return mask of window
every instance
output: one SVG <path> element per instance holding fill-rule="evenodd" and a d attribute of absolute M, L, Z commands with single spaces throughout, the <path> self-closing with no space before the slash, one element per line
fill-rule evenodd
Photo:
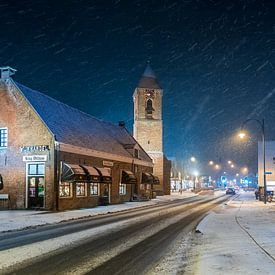
<path fill-rule="evenodd" d="M 28 167 L 28 175 L 44 175 L 45 165 L 46 164 L 29 164 Z"/>
<path fill-rule="evenodd" d="M 59 188 L 59 196 L 62 197 L 72 197 L 72 187 L 71 183 L 65 182 L 61 182 Z"/>
<path fill-rule="evenodd" d="M 144 190 L 145 189 L 145 185 L 144 184 L 140 184 L 140 190 Z"/>
<path fill-rule="evenodd" d="M 8 129 L 6 128 L 0 128 L 0 148 L 7 148 L 8 142 Z"/>
<path fill-rule="evenodd" d="M 119 194 L 122 195 L 126 195 L 126 184 L 121 184 L 120 182 L 119 189 Z"/>
<path fill-rule="evenodd" d="M 134 149 L 134 156 L 135 158 L 139 158 L 139 149 Z"/>
<path fill-rule="evenodd" d="M 153 106 L 152 100 L 150 99 L 148 99 L 146 103 L 146 112 L 148 115 L 152 115 L 153 111 L 154 111 Z"/>
<path fill-rule="evenodd" d="M 99 193 L 98 190 L 99 192 L 98 184 L 99 183 L 90 183 L 90 195 L 94 196 L 99 195 Z"/>
<path fill-rule="evenodd" d="M 76 196 L 81 197 L 86 196 L 86 183 L 76 183 Z"/>

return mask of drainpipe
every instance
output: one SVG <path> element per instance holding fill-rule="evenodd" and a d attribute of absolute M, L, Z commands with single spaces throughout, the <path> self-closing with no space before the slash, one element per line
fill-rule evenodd
<path fill-rule="evenodd" d="M 60 159 L 59 148 L 59 144 L 56 140 L 56 136 L 54 136 L 54 176 L 55 194 L 55 200 L 56 198 L 55 208 L 54 210 L 58 211 L 59 209 L 59 182 L 61 174 L 60 167 Z"/>

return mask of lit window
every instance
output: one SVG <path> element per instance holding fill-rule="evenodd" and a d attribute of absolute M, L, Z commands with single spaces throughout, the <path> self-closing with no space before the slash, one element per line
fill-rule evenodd
<path fill-rule="evenodd" d="M 0 148 L 7 148 L 8 142 L 8 129 L 6 128 L 0 128 Z"/>
<path fill-rule="evenodd" d="M 59 186 L 59 196 L 62 197 L 71 197 L 72 195 L 72 187 L 71 183 L 65 182 L 61 182 Z"/>
<path fill-rule="evenodd" d="M 81 197 L 86 196 L 86 183 L 76 183 L 76 196 Z"/>
<path fill-rule="evenodd" d="M 119 194 L 122 195 L 126 195 L 126 184 L 121 184 L 120 182 L 119 189 Z"/>
<path fill-rule="evenodd" d="M 90 195 L 96 196 L 94 195 L 99 195 L 98 188 L 98 183 L 90 183 Z"/>
<path fill-rule="evenodd" d="M 145 185 L 144 184 L 140 184 L 140 190 L 144 190 L 145 189 Z"/>

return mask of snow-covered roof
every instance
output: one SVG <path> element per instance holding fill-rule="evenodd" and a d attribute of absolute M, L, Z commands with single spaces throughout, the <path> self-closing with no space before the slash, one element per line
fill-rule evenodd
<path fill-rule="evenodd" d="M 146 88 L 161 89 L 161 87 L 157 79 L 155 74 L 150 65 L 151 64 L 147 64 L 147 66 L 138 84 L 138 88 Z"/>
<path fill-rule="evenodd" d="M 17 82 L 16 85 L 39 115 L 43 121 L 54 135 L 57 141 L 63 143 L 104 152 L 120 155 L 121 156 L 132 157 L 132 153 L 128 150 L 124 148 L 124 145 L 133 144 L 137 144 L 140 149 L 139 155 L 139 159 L 151 162 L 150 158 L 128 131 L 124 128 L 96 118 L 75 108 L 71 107 L 48 96 L 42 93 L 29 88 Z"/>

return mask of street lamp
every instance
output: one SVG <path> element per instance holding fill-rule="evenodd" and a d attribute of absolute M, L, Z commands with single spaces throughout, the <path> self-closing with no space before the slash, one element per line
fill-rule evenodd
<path fill-rule="evenodd" d="M 196 162 L 196 158 L 192 156 L 191 159 L 190 157 L 191 162 Z"/>
<path fill-rule="evenodd" d="M 242 140 L 246 135 L 243 130 L 243 129 L 245 125 L 246 124 L 251 121 L 255 121 L 260 125 L 262 133 L 263 152 L 263 166 L 264 184 L 264 203 L 266 204 L 267 199 L 266 188 L 266 160 L 265 143 L 265 126 L 264 119 L 261 120 L 250 118 L 246 120 L 242 123 L 241 130 L 242 130 L 239 134 L 239 136 Z"/>

